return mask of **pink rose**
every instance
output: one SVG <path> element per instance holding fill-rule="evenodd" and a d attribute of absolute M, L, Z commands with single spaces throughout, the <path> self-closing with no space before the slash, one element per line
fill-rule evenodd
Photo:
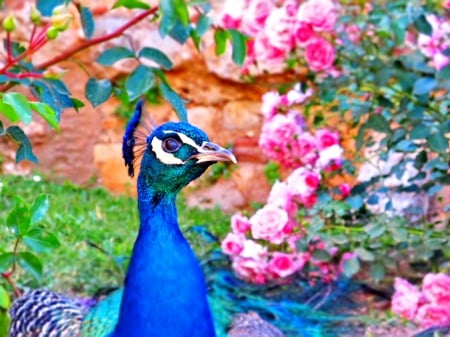
<path fill-rule="evenodd" d="M 260 137 L 259 142 L 260 147 L 265 156 L 271 159 L 278 161 L 282 165 L 286 167 L 292 167 L 299 166 L 301 158 L 291 149 L 297 144 L 296 137 L 301 133 L 303 133 L 302 126 L 303 128 L 302 120 L 300 120 L 293 114 L 281 115 L 283 114 L 276 114 L 270 120 L 265 120 Z"/>
<path fill-rule="evenodd" d="M 291 154 L 294 158 L 296 162 L 303 164 L 309 164 L 313 165 L 317 159 L 317 150 L 316 141 L 315 137 L 308 132 L 303 132 L 298 134 L 295 140 L 290 144 L 291 150 Z"/>
<path fill-rule="evenodd" d="M 422 293 L 418 289 L 418 288 L 402 278 L 396 277 L 394 284 L 394 289 L 395 291 L 391 303 L 391 308 L 392 312 L 410 320 L 412 320 L 415 316 L 420 304 L 423 302 L 423 297 Z"/>
<path fill-rule="evenodd" d="M 283 209 L 287 211 L 288 215 L 293 216 L 298 212 L 298 208 L 294 200 L 292 195 L 289 191 L 287 184 L 284 182 L 276 181 L 272 187 L 268 199 L 267 203 L 278 207 Z"/>
<path fill-rule="evenodd" d="M 254 40 L 253 51 L 253 57 L 257 64 L 259 69 L 263 71 L 267 71 L 271 73 L 275 73 L 280 72 L 285 69 L 285 65 L 286 51 L 275 46 L 271 43 L 268 37 L 265 33 L 265 31 L 260 31 L 256 36 Z"/>
<path fill-rule="evenodd" d="M 443 4 L 442 2 L 443 7 L 449 10 L 450 10 L 450 0 L 443 0 Z"/>
<path fill-rule="evenodd" d="M 233 258 L 232 267 L 233 269 L 239 277 L 253 283 L 258 284 L 264 284 L 268 278 L 266 278 L 267 272 L 267 262 L 264 260 L 260 260 L 244 258 L 238 256 Z"/>
<path fill-rule="evenodd" d="M 434 274 L 430 273 L 424 277 L 422 285 L 422 290 L 425 297 L 432 303 L 449 306 L 450 308 L 450 276 L 443 273 Z"/>
<path fill-rule="evenodd" d="M 256 239 L 261 239 L 269 241 L 276 244 L 280 244 L 283 241 L 284 237 L 283 229 L 288 222 L 288 215 L 286 211 L 269 203 L 262 208 L 257 211 L 250 219 L 252 236 Z"/>
<path fill-rule="evenodd" d="M 316 130 L 315 134 L 317 147 L 320 151 L 331 146 L 339 143 L 339 135 L 335 132 L 331 132 L 330 130 L 326 129 L 318 129 L 320 130 Z"/>
<path fill-rule="evenodd" d="M 242 31 L 246 34 L 250 36 L 256 36 L 258 32 L 264 28 L 266 20 L 269 15 L 275 7 L 272 0 L 252 0 L 243 15 L 242 26 Z"/>
<path fill-rule="evenodd" d="M 342 197 L 345 198 L 349 196 L 351 192 L 351 186 L 347 183 L 343 183 L 338 187 L 339 189 L 339 191 Z"/>
<path fill-rule="evenodd" d="M 428 303 L 423 305 L 419 308 L 417 312 L 416 319 L 422 327 L 427 328 L 434 326 L 447 326 L 450 321 L 450 306 L 448 302 L 444 305 L 428 304 Z"/>
<path fill-rule="evenodd" d="M 302 167 L 294 170 L 286 180 L 287 185 L 288 189 L 292 195 L 297 196 L 308 196 L 314 194 L 317 190 L 319 186 L 321 177 L 318 173 L 310 171 Z"/>
<path fill-rule="evenodd" d="M 433 65 L 435 69 L 439 71 L 445 67 L 450 64 L 450 58 L 440 52 L 435 54 L 434 54 L 432 58 L 433 60 Z"/>
<path fill-rule="evenodd" d="M 225 1 L 225 3 L 220 16 L 219 21 L 220 26 L 226 29 L 238 29 L 241 24 L 241 20 L 245 11 L 246 6 L 245 1 L 241 1 L 237 2 L 232 0 Z"/>
<path fill-rule="evenodd" d="M 288 106 L 296 104 L 301 104 L 305 102 L 313 93 L 313 90 L 309 88 L 304 92 L 302 90 L 301 83 L 297 83 L 292 90 L 288 91 L 285 96 L 286 98 L 286 102 Z"/>
<path fill-rule="evenodd" d="M 308 41 L 312 38 L 316 36 L 316 35 L 310 24 L 305 22 L 297 21 L 294 27 L 294 36 L 296 44 L 300 46 L 305 46 Z"/>
<path fill-rule="evenodd" d="M 269 271 L 276 275 L 276 277 L 286 277 L 295 273 L 298 269 L 296 263 L 292 254 L 288 254 L 279 252 L 274 252 L 270 261 L 268 265 Z"/>
<path fill-rule="evenodd" d="M 276 114 L 278 106 L 280 105 L 281 101 L 281 97 L 277 91 L 271 91 L 266 93 L 262 96 L 262 100 L 263 102 L 261 107 L 261 111 L 265 118 L 268 119 L 272 117 Z"/>
<path fill-rule="evenodd" d="M 301 22 L 305 22 L 311 24 L 315 31 L 331 31 L 333 28 L 337 20 L 338 14 L 337 8 L 333 2 L 329 0 L 309 0 L 301 4 L 297 15 L 297 19 Z"/>
<path fill-rule="evenodd" d="M 267 255 L 267 248 L 252 240 L 248 239 L 243 242 L 245 243 L 244 244 L 243 249 L 240 255 L 244 258 L 252 259 L 257 260 L 265 260 L 265 259 Z"/>
<path fill-rule="evenodd" d="M 264 30 L 270 44 L 270 45 L 287 53 L 287 52 L 291 51 L 294 46 L 294 40 L 293 35 L 295 22 L 295 18 L 289 15 L 284 8 L 278 8 L 273 10 L 267 18 Z"/>
<path fill-rule="evenodd" d="M 314 194 L 306 195 L 301 195 L 299 198 L 300 203 L 302 203 L 304 207 L 308 208 L 312 208 L 317 202 L 317 194 L 313 193 Z"/>
<path fill-rule="evenodd" d="M 343 149 L 340 145 L 336 144 L 331 146 L 330 146 L 320 151 L 319 152 L 319 157 L 317 161 L 317 165 L 321 168 L 323 169 L 327 169 L 330 165 L 335 165 L 337 166 L 333 168 L 340 168 L 342 162 L 343 156 Z"/>
<path fill-rule="evenodd" d="M 239 214 L 234 214 L 231 218 L 231 227 L 234 233 L 239 233 L 243 234 L 247 233 L 250 229 L 250 224 L 248 218 Z"/>
<path fill-rule="evenodd" d="M 305 58 L 311 70 L 316 71 L 320 71 L 325 70 L 329 68 L 333 65 L 335 58 L 335 50 L 332 44 L 325 39 L 320 37 L 315 37 L 310 40 L 306 45 L 305 52 Z"/>
<path fill-rule="evenodd" d="M 223 252 L 228 255 L 238 255 L 243 251 L 244 245 L 244 241 L 245 239 L 243 235 L 234 233 L 228 233 L 227 235 L 222 242 L 221 247 Z"/>

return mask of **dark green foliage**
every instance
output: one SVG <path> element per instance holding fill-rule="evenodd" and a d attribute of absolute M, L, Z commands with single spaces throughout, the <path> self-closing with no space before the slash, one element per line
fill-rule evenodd
<path fill-rule="evenodd" d="M 91 296 L 99 289 L 122 284 L 132 245 L 136 237 L 138 218 L 136 200 L 130 197 L 110 195 L 105 189 L 85 189 L 67 183 L 62 185 L 46 182 L 37 182 L 22 177 L 2 176 L 0 180 L 1 184 L 0 205 L 0 217 L 6 220 L 8 214 L 15 206 L 15 196 L 20 190 L 21 200 L 33 200 L 37 194 L 43 195 L 36 199 L 35 207 L 40 210 L 33 213 L 39 221 L 27 229 L 30 235 L 25 238 L 21 246 L 24 250 L 36 255 L 43 265 L 43 275 L 39 281 L 34 278 L 39 272 L 32 274 L 19 270 L 15 278 L 20 286 L 36 288 L 44 286 L 65 293 L 73 291 Z M 229 216 L 223 214 L 218 208 L 213 210 L 187 209 L 185 200 L 181 197 L 178 201 L 178 208 L 181 227 L 201 257 L 210 250 L 196 230 L 190 230 L 198 226 L 206 226 L 207 230 L 217 237 L 223 237 L 229 228 Z M 8 233 L 7 228 L 4 224 L 0 229 L 0 241 L 5 242 L 4 251 L 0 251 L 0 271 L 8 270 L 14 258 L 7 252 L 13 249 L 14 242 Z M 41 219 L 37 214 L 43 214 L 43 210 L 47 207 L 43 201 L 44 196 L 49 199 L 49 209 Z"/>
<path fill-rule="evenodd" d="M 93 15 L 89 8 L 83 6 L 79 6 L 79 10 L 84 34 L 87 39 L 91 39 L 94 33 L 95 29 L 95 24 Z"/>
<path fill-rule="evenodd" d="M 109 80 L 105 79 L 101 80 L 98 80 L 94 78 L 90 78 L 86 84 L 86 90 L 85 88 L 86 97 L 91 103 L 95 107 L 103 103 L 111 96 L 112 92 L 112 84 Z"/>
<path fill-rule="evenodd" d="M 113 8 L 124 7 L 130 9 L 148 9 L 151 7 L 146 2 L 137 0 L 119 0 L 114 4 Z"/>

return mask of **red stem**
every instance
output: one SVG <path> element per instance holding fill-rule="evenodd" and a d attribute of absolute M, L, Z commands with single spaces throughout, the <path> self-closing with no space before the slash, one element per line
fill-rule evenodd
<path fill-rule="evenodd" d="M 91 40 L 88 40 L 79 45 L 67 50 L 61 54 L 36 66 L 37 69 L 44 69 L 50 66 L 60 62 L 79 52 L 92 46 L 98 44 L 102 43 L 120 36 L 129 28 L 145 18 L 150 15 L 155 14 L 159 7 L 156 6 L 141 13 L 119 28 L 115 31 L 109 34 L 95 38 Z"/>
<path fill-rule="evenodd" d="M 13 290 L 16 297 L 18 297 L 22 296 L 22 292 L 18 289 L 15 283 L 12 279 L 12 273 L 10 272 L 2 272 L 1 275 L 11 287 Z"/>

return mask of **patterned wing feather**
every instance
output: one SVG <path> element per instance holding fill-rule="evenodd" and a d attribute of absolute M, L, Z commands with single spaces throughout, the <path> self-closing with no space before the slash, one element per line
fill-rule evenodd
<path fill-rule="evenodd" d="M 118 320 L 123 289 L 122 288 L 115 291 L 91 309 L 86 315 L 82 324 L 82 337 L 104 337 L 111 334 Z"/>
<path fill-rule="evenodd" d="M 14 303 L 10 311 L 11 320 L 10 333 L 10 337 L 80 337 L 81 324 L 86 308 L 79 302 L 62 295 L 45 290 L 39 289 L 27 293 L 16 301 Z"/>

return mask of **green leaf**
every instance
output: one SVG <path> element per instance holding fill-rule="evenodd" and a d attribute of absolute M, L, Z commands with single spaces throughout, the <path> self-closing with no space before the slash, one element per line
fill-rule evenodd
<path fill-rule="evenodd" d="M 423 14 L 421 14 L 414 22 L 414 24 L 415 28 L 421 33 L 430 36 L 432 35 L 432 27 L 431 25 L 426 18 L 427 17 Z"/>
<path fill-rule="evenodd" d="M 430 128 L 427 126 L 423 124 L 418 124 L 411 130 L 410 134 L 410 138 L 415 140 L 420 139 L 424 139 L 429 136 L 430 132 Z"/>
<path fill-rule="evenodd" d="M 330 261 L 331 257 L 329 253 L 325 250 L 323 250 L 315 249 L 313 252 L 313 257 L 318 260 L 321 261 Z"/>
<path fill-rule="evenodd" d="M 3 95 L 3 103 L 10 105 L 15 111 L 17 115 L 22 122 L 26 124 L 30 123 L 32 119 L 32 111 L 28 99 L 24 95 L 14 92 L 10 92 L 12 93 L 7 93 Z"/>
<path fill-rule="evenodd" d="M 364 202 L 363 198 L 359 195 L 354 195 L 356 196 L 351 196 L 346 199 L 345 202 L 353 209 L 357 210 L 361 208 L 364 204 Z"/>
<path fill-rule="evenodd" d="M 40 221 L 46 214 L 49 208 L 49 195 L 47 194 L 42 194 L 37 197 L 34 200 L 30 210 L 31 217 L 30 224 L 34 224 Z"/>
<path fill-rule="evenodd" d="M 38 280 L 42 278 L 43 268 L 42 262 L 41 261 L 35 254 L 28 252 L 22 252 L 17 255 L 18 260 L 17 261 L 20 267 L 21 267 L 28 273 L 34 277 Z"/>
<path fill-rule="evenodd" d="M 139 65 L 131 74 L 126 81 L 125 86 L 130 102 L 138 98 L 142 95 L 152 87 L 154 83 L 155 77 L 154 73 L 152 69 L 144 65 Z"/>
<path fill-rule="evenodd" d="M 28 206 L 23 199 L 15 195 L 15 204 L 13 208 L 10 212 L 7 217 L 6 223 L 8 227 L 12 229 L 16 237 L 19 237 L 25 233 L 29 229 L 31 221 L 30 211 Z"/>
<path fill-rule="evenodd" d="M 59 122 L 57 113 L 47 104 L 40 102 L 30 102 L 30 107 L 36 112 L 51 126 L 55 129 L 59 130 Z"/>
<path fill-rule="evenodd" d="M 354 252 L 356 253 L 359 258 L 363 261 L 373 261 L 375 260 L 375 256 L 373 253 L 366 249 L 362 247 L 357 247 Z"/>
<path fill-rule="evenodd" d="M 226 44 L 228 39 L 228 35 L 227 31 L 221 29 L 217 29 L 214 33 L 215 48 L 215 52 L 217 56 L 223 55 L 225 53 L 226 49 Z"/>
<path fill-rule="evenodd" d="M 186 122 L 188 121 L 187 110 L 184 102 L 180 96 L 174 91 L 165 84 L 164 83 L 160 83 L 159 87 L 160 87 L 162 95 L 163 95 L 164 99 L 170 103 L 176 112 L 180 121 L 182 122 Z"/>
<path fill-rule="evenodd" d="M 52 14 L 53 9 L 58 6 L 63 5 L 65 4 L 67 0 L 37 0 L 36 5 L 37 9 L 45 16 L 51 16 Z"/>
<path fill-rule="evenodd" d="M 336 234 L 331 237 L 332 241 L 338 245 L 343 245 L 349 242 L 349 239 L 347 235 L 343 234 Z"/>
<path fill-rule="evenodd" d="M 85 37 L 89 40 L 91 39 L 94 33 L 95 29 L 95 24 L 93 15 L 89 8 L 82 6 L 79 8 L 82 25 L 83 30 Z"/>
<path fill-rule="evenodd" d="M 90 78 L 86 84 L 85 91 L 86 97 L 93 106 L 96 107 L 105 102 L 111 96 L 113 88 L 111 83 L 108 79 L 104 79 L 98 80 L 94 78 Z"/>
<path fill-rule="evenodd" d="M 119 46 L 120 47 L 114 47 L 106 50 L 102 53 L 100 55 L 97 59 L 96 62 L 97 62 L 105 66 L 110 66 L 119 61 L 128 58 L 134 58 L 135 56 L 133 52 L 133 51 L 128 48 Z"/>
<path fill-rule="evenodd" d="M 172 0 L 170 1 L 175 9 L 175 12 L 177 17 L 182 24 L 186 27 L 190 24 L 190 20 L 188 8 L 186 3 L 185 0 Z"/>
<path fill-rule="evenodd" d="M 418 147 L 418 145 L 407 139 L 403 139 L 395 145 L 395 148 L 400 151 L 405 152 L 414 152 Z"/>
<path fill-rule="evenodd" d="M 450 64 L 441 69 L 437 72 L 437 77 L 440 79 L 444 80 L 448 80 L 450 77 Z"/>
<path fill-rule="evenodd" d="M 0 136 L 5 134 L 5 130 L 3 126 L 3 124 L 0 119 Z"/>
<path fill-rule="evenodd" d="M 413 90 L 413 94 L 416 95 L 423 95 L 427 94 L 437 86 L 437 80 L 431 77 L 422 77 L 415 82 Z"/>
<path fill-rule="evenodd" d="M 32 250 L 37 253 L 48 252 L 56 248 L 60 247 L 60 243 L 56 236 L 52 233 L 45 231 L 40 228 L 34 228 L 29 230 L 23 238 L 23 241 L 26 246 Z"/>
<path fill-rule="evenodd" d="M 210 27 L 212 23 L 212 20 L 207 15 L 203 14 L 201 14 L 196 24 L 196 30 L 198 34 L 200 37 L 204 35 Z"/>
<path fill-rule="evenodd" d="M 377 223 L 371 223 L 373 224 L 369 224 L 366 226 L 364 228 L 366 232 L 369 236 L 372 239 L 376 238 L 384 234 L 386 230 L 386 227 Z"/>
<path fill-rule="evenodd" d="M 33 154 L 32 148 L 30 143 L 24 143 L 20 144 L 16 152 L 16 163 L 18 163 L 25 160 L 38 164 L 38 160 L 34 153 Z"/>
<path fill-rule="evenodd" d="M 150 9 L 151 7 L 150 5 L 142 1 L 134 0 L 118 0 L 113 6 L 113 8 L 126 7 L 124 8 L 133 9 Z"/>
<path fill-rule="evenodd" d="M 7 310 L 9 309 L 10 305 L 10 299 L 8 293 L 1 284 L 0 287 L 0 309 Z M 2 314 L 0 311 L 0 315 Z"/>
<path fill-rule="evenodd" d="M 73 108 L 78 112 L 80 108 L 84 107 L 85 105 L 82 101 L 76 98 L 71 98 L 73 104 Z"/>
<path fill-rule="evenodd" d="M 28 160 L 36 164 L 38 163 L 38 159 L 33 153 L 31 144 L 28 138 L 21 128 L 13 125 L 7 128 L 6 133 L 8 136 L 12 138 L 15 142 L 19 144 L 16 154 L 16 161 L 17 163 L 24 160 Z"/>
<path fill-rule="evenodd" d="M 139 53 L 138 57 L 143 57 L 150 60 L 155 62 L 161 66 L 163 68 L 167 70 L 171 70 L 173 67 L 172 61 L 170 59 L 167 55 L 158 49 L 148 47 L 144 47 Z"/>
<path fill-rule="evenodd" d="M 11 106 L 0 101 L 0 113 L 1 113 L 12 122 L 15 123 L 16 123 L 20 120 L 19 116 L 16 112 Z"/>
<path fill-rule="evenodd" d="M 428 160 L 428 156 L 426 151 L 424 150 L 420 152 L 419 152 L 415 158 L 414 159 L 414 164 L 413 164 L 416 169 L 421 170 L 425 164 Z"/>
<path fill-rule="evenodd" d="M 380 262 L 375 262 L 370 265 L 370 274 L 373 279 L 377 282 L 381 281 L 384 278 L 385 274 L 385 269 L 384 265 Z"/>
<path fill-rule="evenodd" d="M 160 34 L 163 38 L 174 28 L 177 23 L 177 14 L 175 10 L 173 1 L 171 0 L 161 0 L 160 3 L 161 18 L 159 30 L 160 30 Z"/>
<path fill-rule="evenodd" d="M 351 277 L 357 273 L 360 269 L 360 265 L 359 261 L 357 257 L 351 257 L 353 258 L 346 259 L 344 262 L 343 267 L 343 271 L 344 275 L 350 278 Z"/>
<path fill-rule="evenodd" d="M 439 132 L 434 132 L 429 135 L 427 139 L 428 143 L 428 144 L 433 151 L 444 154 L 446 153 L 449 147 L 449 141 L 445 136 L 445 135 Z"/>
<path fill-rule="evenodd" d="M 385 133 L 389 133 L 391 131 L 390 126 L 387 120 L 380 114 L 371 114 L 369 118 L 365 124 L 365 126 L 379 132 Z"/>
<path fill-rule="evenodd" d="M 228 30 L 228 34 L 230 35 L 230 38 L 233 50 L 232 51 L 232 59 L 237 66 L 242 66 L 246 57 L 247 49 L 246 41 L 247 39 L 244 34 L 236 30 L 230 29 L 232 30 Z"/>
<path fill-rule="evenodd" d="M 10 252 L 8 252 L 0 255 L 0 272 L 4 272 L 10 269 L 11 269 L 12 266 L 14 262 L 14 254 Z"/>

